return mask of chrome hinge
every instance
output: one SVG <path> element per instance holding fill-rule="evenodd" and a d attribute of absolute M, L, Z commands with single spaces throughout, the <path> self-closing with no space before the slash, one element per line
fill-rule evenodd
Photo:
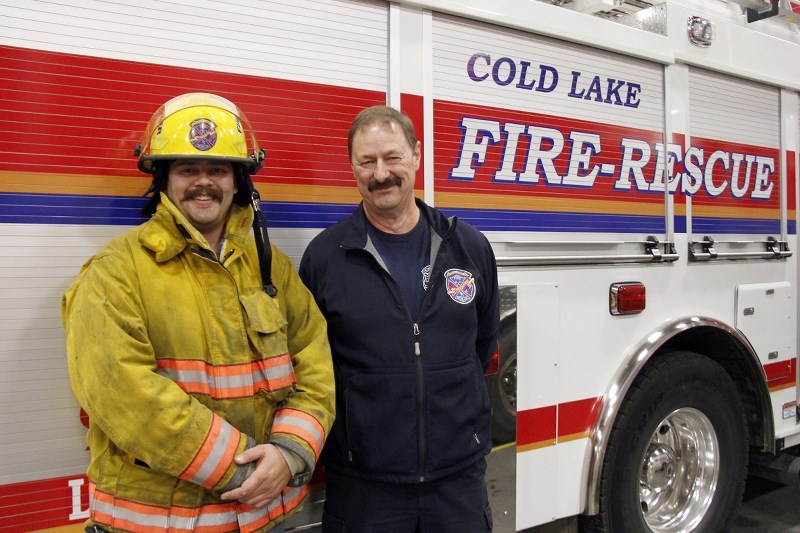
<path fill-rule="evenodd" d="M 766 243 L 766 250 L 771 253 L 777 257 L 781 257 L 784 253 L 789 251 L 788 244 L 786 241 L 779 241 L 772 236 L 768 236 Z"/>
<path fill-rule="evenodd" d="M 663 243 L 664 248 L 663 252 L 660 246 L 663 244 L 659 242 L 657 237 L 651 235 L 647 237 L 646 241 L 644 244 L 645 250 L 645 254 L 650 255 L 654 261 L 674 261 L 678 258 L 675 252 L 674 243 L 668 242 Z"/>

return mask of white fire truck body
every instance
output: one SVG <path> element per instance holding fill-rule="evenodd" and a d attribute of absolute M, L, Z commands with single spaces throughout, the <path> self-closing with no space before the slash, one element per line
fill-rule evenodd
<path fill-rule="evenodd" d="M 515 478 L 504 480 L 516 503 L 494 513 L 510 513 L 514 531 L 577 517 L 585 530 L 621 531 L 618 520 L 640 520 L 654 531 L 712 531 L 736 508 L 749 454 L 751 469 L 768 468 L 800 444 L 797 403 L 797 217 L 800 138 L 800 3 L 702 0 L 658 4 L 576 0 L 563 7 L 535 1 L 238 0 L 224 3 L 208 1 L 87 0 L 0 2 L 0 105 L 5 141 L 0 147 L 0 404 L 0 531 L 31 531 L 81 523 L 87 516 L 85 418 L 69 390 L 59 300 L 83 263 L 112 236 L 139 223 L 149 178 L 137 171 L 133 152 L 154 109 L 173 96 L 198 90 L 229 97 L 246 112 L 268 157 L 256 180 L 270 221 L 270 239 L 297 261 L 318 231 L 350 213 L 359 200 L 347 158 L 346 135 L 352 117 L 365 106 L 388 103 L 412 116 L 422 143 L 423 162 L 416 186 L 420 198 L 482 230 L 494 246 L 505 296 L 499 374 L 488 380 L 497 417 L 496 434 L 514 440 Z M 308 512 L 294 519 L 293 526 L 314 519 Z"/>

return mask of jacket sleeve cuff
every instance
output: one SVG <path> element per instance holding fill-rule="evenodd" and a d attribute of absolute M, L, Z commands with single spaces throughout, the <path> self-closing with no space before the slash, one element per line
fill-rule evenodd
<path fill-rule="evenodd" d="M 235 469 L 232 478 L 223 487 L 219 488 L 217 492 L 222 493 L 238 488 L 253 472 L 255 470 L 256 462 L 250 462 L 243 465 L 238 465 L 232 462 L 232 467 Z M 245 447 L 243 451 L 255 447 L 257 442 L 249 436 L 247 436 Z"/>
<path fill-rule="evenodd" d="M 315 464 L 310 454 L 300 445 L 291 439 L 280 437 L 273 438 L 268 442 L 274 444 L 282 454 L 288 465 L 292 476 L 287 486 L 296 487 L 301 486 L 308 483 L 314 470 Z"/>
<path fill-rule="evenodd" d="M 287 449 L 281 446 L 275 446 L 281 453 L 289 468 L 292 477 L 303 471 L 305 467 L 305 463 L 294 453 Z"/>

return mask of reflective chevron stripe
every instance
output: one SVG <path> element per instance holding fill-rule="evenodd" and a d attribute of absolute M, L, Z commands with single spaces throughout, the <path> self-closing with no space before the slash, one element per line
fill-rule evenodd
<path fill-rule="evenodd" d="M 324 428 L 316 418 L 307 413 L 293 409 L 288 408 L 284 408 L 277 411 L 272 428 L 272 433 L 286 433 L 299 437 L 309 444 L 313 450 L 315 455 L 315 459 L 318 459 L 323 444 L 325 440 Z"/>
<path fill-rule="evenodd" d="M 89 484 L 90 507 L 90 517 L 95 522 L 112 527 L 132 531 L 166 532 L 173 533 L 224 533 L 236 531 L 251 533 L 264 527 L 270 522 L 300 505 L 308 492 L 307 487 L 286 487 L 281 496 L 266 506 L 257 508 L 236 502 L 217 504 L 208 504 L 193 508 L 178 506 L 165 507 L 115 498 L 113 494 L 97 489 L 93 482 Z"/>
<path fill-rule="evenodd" d="M 243 435 L 230 424 L 217 415 L 214 415 L 211 426 L 201 447 L 190 464 L 179 477 L 209 489 L 213 489 L 220 481 L 233 461 Z"/>
<path fill-rule="evenodd" d="M 158 373 L 177 383 L 185 392 L 206 395 L 216 399 L 226 399 L 250 397 L 261 390 L 273 391 L 294 385 L 295 379 L 290 354 L 283 354 L 272 358 L 239 364 L 214 366 L 202 360 L 172 359 L 158 359 Z"/>

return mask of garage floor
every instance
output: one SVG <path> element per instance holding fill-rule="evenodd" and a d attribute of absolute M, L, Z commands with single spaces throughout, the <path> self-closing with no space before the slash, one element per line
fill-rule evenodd
<path fill-rule="evenodd" d="M 800 533 L 800 487 L 788 486 L 751 476 L 747 483 L 742 506 L 731 533 Z M 508 480 L 513 479 L 515 463 L 515 450 L 512 444 L 495 448 L 489 459 L 486 480 L 493 511 L 494 525 L 494 533 L 514 533 L 515 496 L 513 486 L 509 487 Z M 548 526 L 528 529 L 521 533 L 577 533 L 577 521 L 573 519 Z M 304 505 L 310 510 L 314 508 L 314 514 L 318 516 L 321 510 L 321 501 Z M 303 533 L 320 533 L 320 527 L 302 528 Z"/>
<path fill-rule="evenodd" d="M 731 533 L 800 533 L 800 488 L 754 477 L 750 477 L 747 483 L 742 505 Z M 509 490 L 504 480 L 510 479 L 514 472 L 514 448 L 508 446 L 495 450 L 490 459 L 487 474 L 487 485 L 492 503 L 495 533 L 514 533 L 514 497 L 513 490 Z M 577 533 L 577 524 L 575 519 L 549 527 L 531 528 L 522 533 Z"/>

